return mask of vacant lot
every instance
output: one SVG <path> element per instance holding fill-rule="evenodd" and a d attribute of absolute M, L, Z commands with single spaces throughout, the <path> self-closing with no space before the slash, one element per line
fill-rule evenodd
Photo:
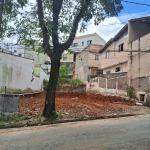
<path fill-rule="evenodd" d="M 125 100 L 119 97 L 111 96 L 103 96 L 99 94 L 83 93 L 57 93 L 56 100 L 56 108 L 57 112 L 62 111 L 64 115 L 63 116 L 64 119 L 78 118 L 97 117 L 112 115 L 124 114 L 128 113 L 137 114 L 146 113 L 150 113 L 150 108 L 142 106 L 135 106 L 135 101 Z M 32 96 L 22 97 L 20 102 L 19 109 L 19 114 L 21 115 L 26 114 L 32 116 L 36 116 L 39 114 L 41 114 L 44 108 L 45 94 L 44 92 L 36 96 Z"/>

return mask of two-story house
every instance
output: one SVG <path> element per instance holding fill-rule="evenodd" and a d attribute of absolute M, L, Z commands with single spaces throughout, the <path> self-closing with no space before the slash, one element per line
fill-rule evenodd
<path fill-rule="evenodd" d="M 89 34 L 81 36 L 76 36 L 70 48 L 69 49 L 75 53 L 73 54 L 69 54 L 65 52 L 62 55 L 61 63 L 62 62 L 75 62 L 76 58 L 76 55 L 83 50 L 88 46 L 91 44 L 105 45 L 104 44 L 106 43 L 105 40 L 96 33 L 92 33 L 94 34 Z"/>

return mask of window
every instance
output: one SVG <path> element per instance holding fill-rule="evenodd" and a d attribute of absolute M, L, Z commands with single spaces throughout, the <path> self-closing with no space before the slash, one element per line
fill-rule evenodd
<path fill-rule="evenodd" d="M 110 71 L 106 71 L 106 74 L 110 74 L 112 72 Z"/>
<path fill-rule="evenodd" d="M 98 76 L 103 74 L 103 70 L 97 70 L 97 76 Z"/>
<path fill-rule="evenodd" d="M 78 43 L 72 43 L 72 47 L 77 47 L 78 45 Z"/>
<path fill-rule="evenodd" d="M 82 46 L 84 46 L 84 42 L 82 42 Z"/>
<path fill-rule="evenodd" d="M 119 72 L 120 71 L 120 67 L 117 67 L 115 70 L 115 72 Z"/>
<path fill-rule="evenodd" d="M 87 46 L 88 45 L 92 44 L 92 40 L 88 40 L 87 42 Z"/>
<path fill-rule="evenodd" d="M 106 54 L 106 58 L 109 58 L 110 56 L 110 51 L 107 51 Z"/>
<path fill-rule="evenodd" d="M 67 55 L 65 54 L 62 55 L 62 60 L 65 61 L 69 60 L 68 59 Z"/>
<path fill-rule="evenodd" d="M 19 57 L 23 57 L 22 56 L 21 52 L 20 54 L 18 54 Z"/>
<path fill-rule="evenodd" d="M 67 55 L 66 57 L 65 55 L 63 58 L 63 61 L 67 61 L 68 59 Z"/>
<path fill-rule="evenodd" d="M 119 52 L 123 51 L 124 49 L 124 44 L 120 44 L 119 47 Z"/>
<path fill-rule="evenodd" d="M 100 56 L 98 55 L 94 55 L 94 59 L 95 61 L 99 61 L 100 60 Z"/>

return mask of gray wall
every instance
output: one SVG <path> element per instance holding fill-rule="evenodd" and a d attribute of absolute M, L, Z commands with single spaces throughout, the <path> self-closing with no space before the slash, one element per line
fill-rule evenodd
<path fill-rule="evenodd" d="M 76 70 L 77 78 L 82 81 L 88 81 L 88 77 L 89 73 L 88 63 L 89 51 L 87 50 L 82 51 L 80 54 L 77 55 L 76 60 Z"/>

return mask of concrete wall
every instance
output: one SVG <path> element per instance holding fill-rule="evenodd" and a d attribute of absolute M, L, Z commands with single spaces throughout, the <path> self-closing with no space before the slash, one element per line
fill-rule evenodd
<path fill-rule="evenodd" d="M 121 63 L 118 65 L 114 65 L 111 67 L 104 69 L 103 70 L 103 74 L 106 74 L 109 70 L 110 72 L 111 73 L 116 73 L 127 72 L 128 70 L 128 64 L 126 61 L 125 63 Z M 116 72 L 116 68 L 117 68 L 120 67 L 120 71 L 118 72 Z M 110 64 L 110 66 L 111 66 L 111 65 Z"/>
<path fill-rule="evenodd" d="M 149 43 L 150 37 L 150 33 L 140 38 L 140 40 L 133 41 L 132 44 L 132 49 L 135 50 L 139 51 L 139 53 L 137 52 L 133 52 L 132 55 L 133 55 L 132 60 L 129 56 L 128 63 L 129 68 L 128 75 L 130 79 L 134 79 L 138 77 L 143 77 L 150 76 L 150 65 L 149 60 L 150 56 L 150 52 L 142 52 L 148 50 L 149 50 L 150 46 L 150 41 Z"/>
<path fill-rule="evenodd" d="M 85 50 L 78 54 L 76 58 L 76 62 L 75 67 L 76 65 L 75 70 L 75 74 L 78 76 L 76 77 L 82 81 L 88 81 L 88 76 L 90 72 L 89 73 L 88 62 L 89 53 L 88 49 L 85 49 Z"/>
<path fill-rule="evenodd" d="M 76 60 L 76 70 L 77 78 L 81 80 L 82 81 L 88 81 L 89 74 L 90 75 L 97 75 L 97 71 L 100 67 L 101 61 L 99 60 L 100 61 L 95 60 L 95 55 L 98 55 L 100 59 L 100 54 L 98 53 L 98 49 L 99 50 L 101 46 L 99 45 L 92 45 L 92 44 L 80 53 L 77 55 Z"/>
<path fill-rule="evenodd" d="M 47 79 L 47 77 L 42 71 L 40 78 L 36 77 L 33 76 L 34 61 L 30 59 L 28 59 L 21 57 L 13 55 L 0 52 L 0 86 L 6 86 L 9 91 L 9 89 L 18 90 L 25 90 L 29 88 L 33 90 L 42 90 L 42 84 L 44 79 Z M 34 79 L 33 80 L 33 81 L 30 80 Z"/>
<path fill-rule="evenodd" d="M 27 58 L 34 59 L 35 63 L 35 65 L 42 64 L 44 64 L 45 60 L 46 61 L 51 59 L 46 55 L 48 54 L 41 53 L 35 52 L 37 51 L 26 50 L 25 53 L 25 57 Z"/>
<path fill-rule="evenodd" d="M 94 92 L 104 94 L 109 94 L 116 95 L 127 96 L 127 90 L 126 92 L 127 82 L 127 77 L 125 76 L 118 76 L 120 77 L 112 78 L 108 78 L 110 79 L 100 77 L 90 80 L 92 81 L 88 83 L 86 87 L 86 91 L 90 92 Z"/>
<path fill-rule="evenodd" d="M 150 32 L 150 26 L 147 24 L 135 22 L 130 22 L 130 20 L 128 24 L 129 32 L 129 43 L 130 43 L 138 39 L 146 34 Z"/>
<path fill-rule="evenodd" d="M 89 51 L 88 62 L 88 66 L 97 67 L 99 69 L 101 69 L 101 56 L 98 52 L 98 49 L 99 51 L 102 46 L 100 45 L 90 45 L 89 48 L 90 53 Z M 99 56 L 99 60 L 95 60 L 95 55 L 98 56 Z"/>

